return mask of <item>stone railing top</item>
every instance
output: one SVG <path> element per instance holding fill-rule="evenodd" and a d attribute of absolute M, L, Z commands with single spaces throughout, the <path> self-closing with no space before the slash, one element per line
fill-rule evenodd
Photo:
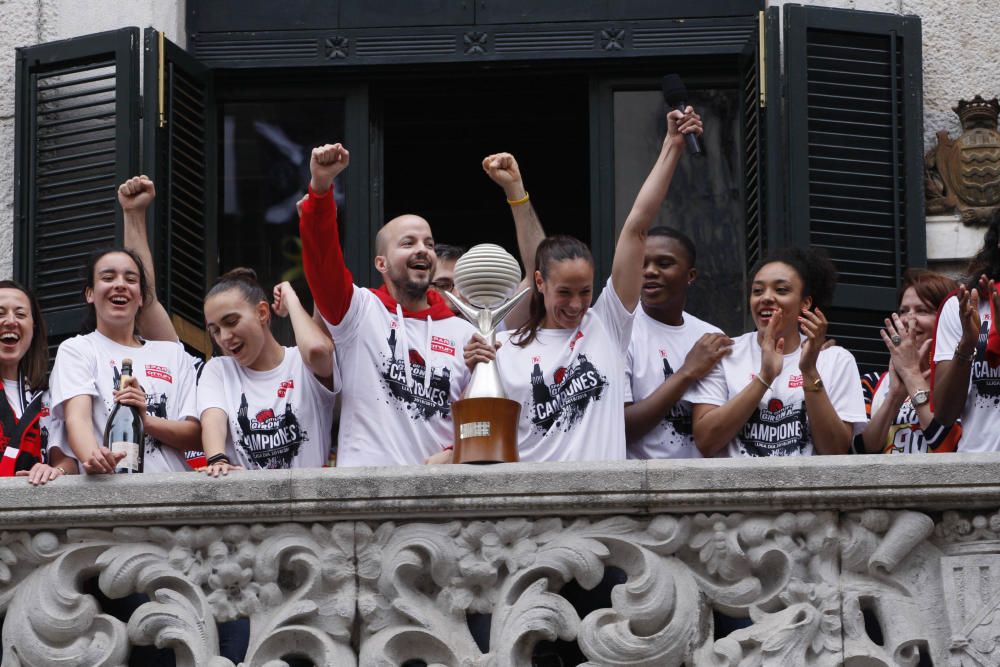
<path fill-rule="evenodd" d="M 192 473 L 121 477 L 66 477 L 44 487 L 32 488 L 21 478 L 0 480 L 0 527 L 29 529 L 103 525 L 305 521 L 433 519 L 509 516 L 638 514 L 719 511 L 850 510 L 865 507 L 928 509 L 995 507 L 1000 505 L 1000 454 L 949 454 L 941 455 L 816 457 L 758 460 L 743 459 L 554 464 L 510 464 L 491 466 L 429 466 L 241 472 L 216 480 Z"/>

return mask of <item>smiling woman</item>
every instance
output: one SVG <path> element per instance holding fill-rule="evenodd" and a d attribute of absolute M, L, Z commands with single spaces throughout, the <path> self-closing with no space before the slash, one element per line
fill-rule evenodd
<path fill-rule="evenodd" d="M 194 371 L 180 343 L 144 340 L 136 334 L 136 320 L 150 293 L 143 264 L 139 256 L 126 248 L 96 250 L 91 254 L 85 267 L 83 296 L 89 307 L 82 334 L 64 341 L 59 347 L 52 375 L 53 416 L 64 421 L 68 445 L 88 474 L 112 473 L 124 453 L 114 454 L 101 444 L 107 419 L 116 402 L 135 407 L 142 416 L 145 437 L 144 472 L 186 471 L 184 451 L 200 449 L 200 426 L 195 413 L 195 384 Z M 133 375 L 121 379 L 122 360 L 133 359 Z"/>
<path fill-rule="evenodd" d="M 853 435 L 865 428 L 866 420 L 856 362 L 850 353 L 837 345 L 823 350 L 828 323 L 822 309 L 829 306 L 837 274 L 828 257 L 819 251 L 789 248 L 777 251 L 760 263 L 753 273 L 749 304 L 757 330 L 736 338 L 731 352 L 684 396 L 692 405 L 693 432 L 696 444 L 704 457 L 727 454 L 732 457 L 780 456 L 847 453 Z"/>

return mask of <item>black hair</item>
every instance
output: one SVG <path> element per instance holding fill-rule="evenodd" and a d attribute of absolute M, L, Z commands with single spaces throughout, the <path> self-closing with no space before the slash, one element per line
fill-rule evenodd
<path fill-rule="evenodd" d="M 587 245 L 573 237 L 562 235 L 546 237 L 537 247 L 535 270 L 539 272 L 543 279 L 547 279 L 553 263 L 583 258 L 593 268 L 593 258 Z M 525 347 L 533 341 L 546 315 L 544 298 L 533 279 L 531 282 L 532 292 L 530 296 L 529 315 L 528 320 L 511 336 L 519 338 L 513 343 L 520 347 Z"/>
<path fill-rule="evenodd" d="M 249 304 L 256 305 L 262 301 L 267 301 L 266 295 L 257 278 L 256 272 L 252 268 L 242 267 L 237 267 L 219 276 L 205 296 L 206 301 L 211 297 L 223 292 L 236 288 Z"/>
<path fill-rule="evenodd" d="M 826 252 L 820 248 L 812 248 L 784 247 L 771 252 L 756 264 L 751 273 L 751 280 L 765 265 L 778 262 L 791 266 L 803 282 L 802 298 L 811 297 L 813 308 L 826 309 L 831 303 L 837 280 L 837 270 Z"/>
<path fill-rule="evenodd" d="M 95 272 L 97 263 L 105 256 L 109 254 L 119 253 L 127 255 L 136 265 L 139 275 L 140 296 L 144 305 L 151 299 L 151 293 L 144 264 L 140 256 L 132 250 L 124 247 L 106 247 L 94 250 L 88 256 L 85 264 L 83 277 L 84 285 L 82 292 L 86 300 L 86 290 L 95 288 Z M 86 312 L 81 324 L 81 334 L 87 334 L 96 330 L 97 326 L 96 310 L 94 304 L 88 303 Z M 136 334 L 138 317 L 144 307 L 140 305 L 136 317 Z"/>
<path fill-rule="evenodd" d="M 697 258 L 695 245 L 691 238 L 683 232 L 673 227 L 662 225 L 657 225 L 648 230 L 647 237 L 666 237 L 677 241 L 684 249 L 688 256 L 690 267 L 695 267 Z"/>
<path fill-rule="evenodd" d="M 41 391 L 47 388 L 49 354 L 48 353 L 47 331 L 38 300 L 32 292 L 16 281 L 12 280 L 0 280 L 0 289 L 14 289 L 23 293 L 29 301 L 31 314 L 33 321 L 32 342 L 24 356 L 19 362 L 18 367 L 28 386 L 34 391 Z"/>
<path fill-rule="evenodd" d="M 989 226 L 985 234 L 982 247 L 971 260 L 967 268 L 967 277 L 966 286 L 970 289 L 977 287 L 980 276 L 984 274 L 990 279 L 1000 280 L 1000 209 L 994 209 L 989 215 Z"/>
<path fill-rule="evenodd" d="M 466 252 L 465 247 L 454 245 L 441 243 L 437 243 L 435 246 L 435 253 L 438 260 L 457 260 L 463 256 Z"/>

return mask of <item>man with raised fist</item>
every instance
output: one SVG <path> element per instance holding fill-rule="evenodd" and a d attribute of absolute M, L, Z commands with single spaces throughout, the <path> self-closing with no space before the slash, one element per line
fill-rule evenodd
<path fill-rule="evenodd" d="M 429 222 L 416 215 L 402 215 L 386 223 L 376 236 L 375 266 L 385 281 L 377 290 L 358 287 L 345 263 L 339 241 L 336 206 L 332 191 L 333 181 L 349 164 L 349 153 L 340 143 L 314 148 L 310 162 L 311 179 L 307 196 L 300 202 L 300 226 L 305 274 L 316 304 L 336 344 L 343 377 L 342 408 L 338 450 L 338 466 L 401 465 L 446 460 L 453 441 L 451 402 L 458 399 L 471 376 L 463 357 L 463 348 L 475 329 L 453 313 L 438 293 L 429 289 L 437 261 Z"/>

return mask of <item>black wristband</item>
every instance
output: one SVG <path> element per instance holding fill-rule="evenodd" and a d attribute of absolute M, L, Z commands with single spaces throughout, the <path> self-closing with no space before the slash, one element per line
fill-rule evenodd
<path fill-rule="evenodd" d="M 206 460 L 207 465 L 212 465 L 220 462 L 224 462 L 231 465 L 231 463 L 226 453 L 220 453 L 214 455 L 210 457 Z"/>

